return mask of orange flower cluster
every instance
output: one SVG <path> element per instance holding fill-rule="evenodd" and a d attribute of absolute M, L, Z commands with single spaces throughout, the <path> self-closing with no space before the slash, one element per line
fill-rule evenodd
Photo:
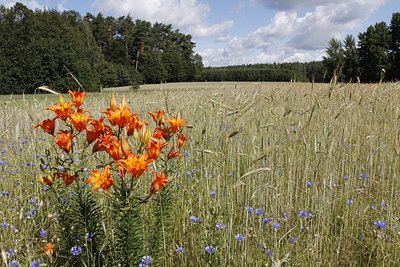
<path fill-rule="evenodd" d="M 110 107 L 101 112 L 106 115 L 97 120 L 91 116 L 89 111 L 81 109 L 87 92 L 69 91 L 72 101 L 65 101 L 61 96 L 59 102 L 52 107 L 46 109 L 53 111 L 56 116 L 52 119 L 47 119 L 33 127 L 40 127 L 55 138 L 55 143 L 59 148 L 67 153 L 73 152 L 74 143 L 74 139 L 85 134 L 85 149 L 92 144 L 92 153 L 103 151 L 109 155 L 111 161 L 105 167 L 103 172 L 92 171 L 93 176 L 87 179 L 85 183 L 94 183 L 94 190 L 101 188 L 107 191 L 114 183 L 110 169 L 115 166 L 122 178 L 129 174 L 134 178 L 138 178 L 145 172 L 149 172 L 148 165 L 158 160 L 166 147 L 170 144 L 170 150 L 165 151 L 165 160 L 180 156 L 180 150 L 187 140 L 186 136 L 181 132 L 186 120 L 179 116 L 166 118 L 167 111 L 157 111 L 149 114 L 153 119 L 156 125 L 152 133 L 150 129 L 149 123 L 141 120 L 137 114 L 131 112 L 124 96 L 118 108 L 114 93 L 110 101 Z M 64 170 L 38 179 L 49 186 L 53 184 L 55 178 L 62 178 L 67 186 L 77 178 Z M 160 176 L 156 173 L 150 188 L 150 193 L 154 193 L 163 188 L 170 178 L 166 178 L 164 171 Z M 55 135 L 56 119 L 67 126 L 68 130 L 59 130 Z M 107 118 L 110 125 L 106 125 Z"/>

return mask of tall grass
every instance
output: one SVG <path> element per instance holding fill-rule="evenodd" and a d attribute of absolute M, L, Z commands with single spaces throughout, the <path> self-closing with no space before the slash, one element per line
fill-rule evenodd
<path fill-rule="evenodd" d="M 167 106 L 174 113 L 180 112 L 193 127 L 189 133 L 191 140 L 186 146 L 187 153 L 175 163 L 177 171 L 167 189 L 173 192 L 172 202 L 173 216 L 169 232 L 149 232 L 148 224 L 144 224 L 145 236 L 166 235 L 165 244 L 158 244 L 159 250 L 150 245 L 142 250 L 158 260 L 152 264 L 163 266 L 262 266 L 269 264 L 295 266 L 374 266 L 383 264 L 393 266 L 400 264 L 398 217 L 400 213 L 399 193 L 400 187 L 398 159 L 400 152 L 399 136 L 400 94 L 398 84 L 363 85 L 348 84 L 337 85 L 285 84 L 261 83 L 257 84 L 221 85 L 199 87 L 187 85 L 191 90 L 168 88 L 146 89 L 126 94 L 131 110 L 143 116 L 148 112 Z M 33 129 L 33 125 L 48 117 L 48 113 L 42 110 L 58 100 L 56 96 L 49 95 L 31 96 L 1 96 L 0 136 L 1 140 L 0 169 L 0 202 L 3 208 L 0 214 L 0 248 L 7 264 L 17 260 L 22 267 L 41 258 L 42 263 L 52 264 L 51 260 L 46 258 L 41 248 L 48 242 L 58 243 L 53 231 L 58 222 L 51 205 L 52 201 L 44 192 L 43 186 L 36 181 L 36 175 L 39 171 L 38 162 L 45 148 L 51 148 L 52 140 Z M 109 98 L 109 94 L 97 94 L 88 99 L 85 105 L 92 110 L 106 106 Z M 156 221 L 157 202 L 156 198 L 143 206 L 143 216 L 149 222 Z M 111 233 L 104 229 L 104 239 L 114 240 Z M 145 187 L 150 181 L 149 173 L 142 182 Z M 47 237 L 39 234 L 41 230 L 48 231 Z M 105 217 L 113 215 L 111 210 Z"/>

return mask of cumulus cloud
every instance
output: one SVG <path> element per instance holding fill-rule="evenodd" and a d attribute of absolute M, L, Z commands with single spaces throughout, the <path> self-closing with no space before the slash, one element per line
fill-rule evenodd
<path fill-rule="evenodd" d="M 189 31 L 194 36 L 202 37 L 209 36 L 222 36 L 227 35 L 227 33 L 233 25 L 233 21 L 226 21 L 219 24 L 211 25 L 207 24 L 207 19 L 210 8 L 208 5 L 196 0 L 148 0 L 144 1 L 140 0 L 95 0 L 92 4 L 93 7 L 98 9 L 101 12 L 113 12 L 118 16 L 129 15 L 133 17 L 153 22 L 159 22 L 167 24 L 171 24 L 176 28 L 182 28 Z"/>
<path fill-rule="evenodd" d="M 232 38 L 228 44 L 223 48 L 203 51 L 201 54 L 206 65 L 243 64 L 262 62 L 272 63 L 273 62 L 287 62 L 300 61 L 302 62 L 322 59 L 325 49 L 330 38 L 334 37 L 338 38 L 342 38 L 350 31 L 357 29 L 376 10 L 386 1 L 384 0 L 348 0 L 344 1 L 338 0 L 332 1 L 328 0 L 324 1 L 309 0 L 301 1 L 290 0 L 284 1 L 262 0 L 252 0 L 265 5 L 274 5 L 280 9 L 288 9 L 276 13 L 269 23 L 246 35 L 241 37 Z M 294 9 L 300 7 L 308 6 L 309 5 L 316 5 L 313 11 L 307 13 L 302 16 Z"/>
<path fill-rule="evenodd" d="M 13 6 L 18 2 L 28 7 L 28 8 L 33 10 L 38 9 L 43 9 L 47 8 L 36 1 L 33 0 L 31 1 L 18 0 L 20 1 L 0 1 L 0 4 L 6 6 L 4 7 L 9 8 Z"/>
<path fill-rule="evenodd" d="M 348 2 L 348 0 L 251 0 L 252 3 L 255 3 L 268 8 L 280 10 L 295 10 L 307 8 L 309 7 L 320 6 L 331 4 L 336 4 Z M 359 0 L 362 1 L 364 0 Z"/>

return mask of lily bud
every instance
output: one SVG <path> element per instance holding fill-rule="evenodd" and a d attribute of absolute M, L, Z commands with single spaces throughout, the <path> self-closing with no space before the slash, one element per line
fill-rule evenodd
<path fill-rule="evenodd" d="M 127 106 L 127 104 L 126 99 L 124 94 L 122 97 L 121 105 L 121 109 L 124 110 Z"/>
<path fill-rule="evenodd" d="M 136 143 L 138 143 L 139 137 L 139 133 L 135 128 L 134 131 L 133 135 Z"/>
<path fill-rule="evenodd" d="M 143 125 L 140 130 L 140 134 L 139 135 L 141 143 L 143 143 L 144 145 L 145 141 L 145 134 L 146 136 L 147 127 L 144 125 Z"/>
<path fill-rule="evenodd" d="M 127 157 L 130 151 L 130 148 L 128 143 L 126 139 L 124 138 L 122 138 L 121 143 L 123 155 L 124 153 L 125 157 Z"/>
<path fill-rule="evenodd" d="M 150 127 L 145 127 L 147 128 L 145 134 L 145 143 L 143 144 L 148 144 L 150 140 L 151 136 L 151 134 Z"/>
<path fill-rule="evenodd" d="M 116 111 L 117 106 L 115 97 L 115 93 L 113 92 L 111 96 L 110 103 L 110 107 L 112 111 Z"/>
<path fill-rule="evenodd" d="M 61 106 L 63 106 L 65 102 L 65 101 L 62 95 L 60 93 L 59 95 L 59 102 Z"/>

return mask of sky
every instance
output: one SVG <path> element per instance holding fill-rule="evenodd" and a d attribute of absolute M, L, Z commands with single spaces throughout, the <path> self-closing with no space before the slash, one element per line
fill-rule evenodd
<path fill-rule="evenodd" d="M 119 17 L 129 15 L 134 19 L 171 24 L 174 29 L 178 29 L 183 33 L 192 35 L 192 39 L 196 44 L 195 52 L 201 55 L 205 66 L 219 66 L 261 63 L 304 62 L 322 59 L 329 40 L 333 37 L 343 40 L 347 34 L 351 34 L 357 39 L 358 33 L 366 31 L 367 27 L 383 20 L 389 25 L 393 12 L 400 12 L 400 0 L 20 0 L 20 2 L 32 9 L 55 9 L 61 12 L 65 10 L 76 10 L 83 16 L 88 12 L 95 14 L 101 13 L 106 16 Z M 0 4 L 9 7 L 14 5 L 16 1 L 0 0 Z"/>

